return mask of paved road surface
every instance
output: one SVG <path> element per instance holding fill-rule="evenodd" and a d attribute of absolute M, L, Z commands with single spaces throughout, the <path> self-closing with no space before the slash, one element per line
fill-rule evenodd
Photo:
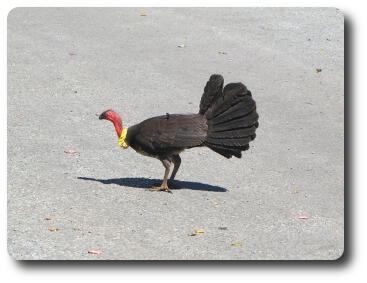
<path fill-rule="evenodd" d="M 33 9 L 18 8 L 9 13 L 8 28 L 8 251 L 15 259 L 337 259 L 343 252 L 344 231 L 343 212 L 344 193 L 343 62 L 343 15 L 336 9 Z M 242 159 L 226 159 L 208 149 L 192 149 L 182 154 L 182 166 L 177 176 L 183 188 L 171 194 L 145 191 L 163 176 L 163 168 L 159 161 L 119 148 L 112 124 L 98 120 L 98 115 L 109 107 L 121 113 L 126 127 L 159 114 L 197 112 L 204 85 L 212 73 L 221 73 L 227 82 L 242 81 L 251 90 L 258 105 L 260 120 L 257 138 Z M 98 255 L 87 254 L 90 249 L 103 251 Z M 66 154 L 63 150 L 77 150 L 80 154 Z M 188 236 L 199 229 L 206 233 Z M 306 220 L 298 219 L 299 216 L 309 216 Z"/>

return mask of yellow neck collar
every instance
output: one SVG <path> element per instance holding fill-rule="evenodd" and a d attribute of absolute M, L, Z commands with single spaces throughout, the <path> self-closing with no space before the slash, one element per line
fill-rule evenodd
<path fill-rule="evenodd" d="M 125 139 L 126 139 L 128 129 L 126 128 L 125 127 L 122 131 L 121 135 L 118 141 L 118 144 L 125 149 L 126 149 L 130 146 L 126 143 Z"/>

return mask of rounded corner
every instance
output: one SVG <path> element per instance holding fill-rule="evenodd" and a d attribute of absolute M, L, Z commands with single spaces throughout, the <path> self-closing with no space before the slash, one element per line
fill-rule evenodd
<path fill-rule="evenodd" d="M 14 255 L 11 251 L 9 246 L 8 245 L 7 250 L 8 256 L 13 260 L 18 261 L 22 259 L 16 257 L 16 255 Z"/>
<path fill-rule="evenodd" d="M 9 21 L 9 18 L 12 17 L 10 16 L 16 12 L 14 11 L 21 9 L 21 7 L 14 7 L 10 9 L 7 14 L 7 21 Z"/>
<path fill-rule="evenodd" d="M 337 7 L 332 7 L 332 9 L 336 10 L 338 13 L 343 19 L 344 21 L 346 16 L 345 13 L 342 9 L 341 9 Z"/>
<path fill-rule="evenodd" d="M 348 256 L 346 250 L 345 252 L 345 248 L 344 246 L 340 253 L 339 255 L 338 255 L 334 258 L 332 260 L 338 263 L 342 263 L 342 262 L 346 261 L 347 257 Z"/>

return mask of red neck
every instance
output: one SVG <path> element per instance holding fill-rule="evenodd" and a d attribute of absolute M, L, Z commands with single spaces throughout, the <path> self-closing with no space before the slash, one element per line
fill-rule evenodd
<path fill-rule="evenodd" d="M 109 121 L 113 122 L 116 132 L 118 136 L 119 137 L 120 137 L 123 129 L 122 121 L 120 115 L 115 112 L 110 111 L 112 112 L 108 120 L 111 120 Z"/>

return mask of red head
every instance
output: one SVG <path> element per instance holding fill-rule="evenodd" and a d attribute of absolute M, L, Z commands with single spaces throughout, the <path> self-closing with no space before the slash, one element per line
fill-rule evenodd
<path fill-rule="evenodd" d="M 112 110 L 105 110 L 99 117 L 100 121 L 101 120 L 103 119 L 111 121 L 113 123 L 118 136 L 119 138 L 121 135 L 121 133 L 123 128 L 122 121 L 120 115 Z"/>

